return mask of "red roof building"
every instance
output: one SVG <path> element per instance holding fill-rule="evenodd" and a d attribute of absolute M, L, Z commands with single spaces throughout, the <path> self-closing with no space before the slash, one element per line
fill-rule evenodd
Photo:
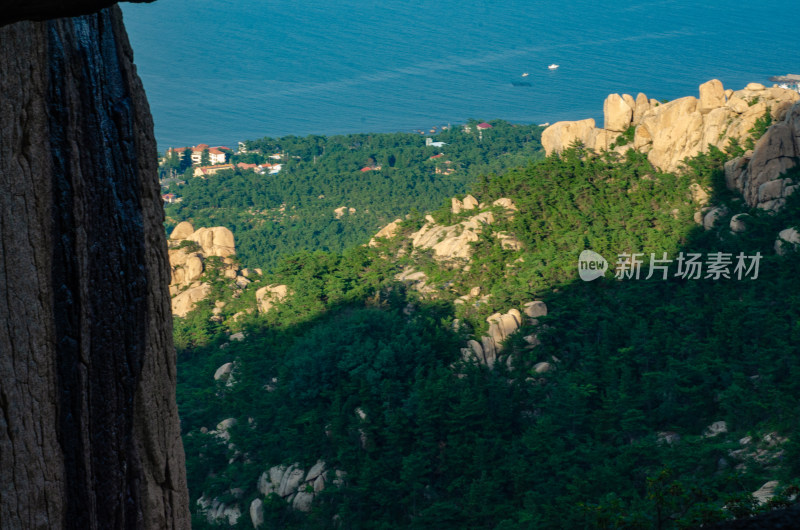
<path fill-rule="evenodd" d="M 168 157 L 174 152 L 178 154 L 179 159 L 183 159 L 185 151 L 188 149 L 191 153 L 191 157 L 193 165 L 197 165 L 201 163 L 202 155 L 205 150 L 208 150 L 209 156 L 209 162 L 213 165 L 226 163 L 226 155 L 225 151 L 230 151 L 230 149 L 223 146 L 211 147 L 207 144 L 198 144 L 198 145 L 190 147 L 169 148 L 166 153 Z"/>
<path fill-rule="evenodd" d="M 484 130 L 487 129 L 491 129 L 492 127 L 492 125 L 488 123 L 484 122 L 479 124 L 478 123 L 477 128 L 480 129 Z"/>
<path fill-rule="evenodd" d="M 204 166 L 198 167 L 194 169 L 194 177 L 202 177 L 215 174 L 216 173 L 223 170 L 234 170 L 234 164 L 222 164 L 220 165 Z"/>

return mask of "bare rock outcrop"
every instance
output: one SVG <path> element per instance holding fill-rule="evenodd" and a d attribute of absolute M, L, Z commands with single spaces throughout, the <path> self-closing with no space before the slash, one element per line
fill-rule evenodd
<path fill-rule="evenodd" d="M 543 316 L 547 316 L 548 312 L 548 309 L 544 301 L 532 301 L 527 303 L 523 307 L 523 311 L 525 315 L 530 318 L 532 323 L 536 323 L 536 319 Z"/>
<path fill-rule="evenodd" d="M 636 126 L 640 123 L 642 119 L 650 109 L 651 109 L 652 105 L 650 101 L 644 93 L 639 93 L 635 100 L 634 112 L 632 122 L 633 125 Z"/>
<path fill-rule="evenodd" d="M 269 285 L 256 290 L 256 300 L 259 312 L 266 313 L 270 311 L 275 304 L 283 301 L 290 294 L 287 285 Z"/>
<path fill-rule="evenodd" d="M 504 342 L 524 324 L 523 314 L 528 317 L 527 323 L 535 325 L 539 322 L 535 318 L 547 315 L 547 308 L 543 301 L 534 301 L 524 304 L 522 313 L 518 310 L 513 308 L 505 313 L 494 313 L 486 319 L 489 324 L 487 335 L 480 337 L 480 341 L 476 340 L 469 340 L 466 345 L 461 349 L 462 357 L 466 360 L 474 359 L 490 368 L 494 366 L 499 355 L 502 351 Z M 533 335 L 524 339 L 533 347 L 538 346 L 538 339 Z"/>
<path fill-rule="evenodd" d="M 274 466 L 260 475 L 257 484 L 258 492 L 265 497 L 274 494 L 282 498 L 296 510 L 306 512 L 311 511 L 313 499 L 330 484 L 341 486 L 346 475 L 342 470 L 329 471 L 325 462 L 319 460 L 306 472 L 300 464 L 296 463 L 288 466 L 284 465 Z M 257 527 L 258 514 L 259 506 L 255 505 L 256 517 L 253 516 L 254 508 L 251 504 L 251 517 L 254 527 Z M 331 473 L 335 478 L 331 480 Z"/>
<path fill-rule="evenodd" d="M 604 129 L 617 132 L 623 132 L 632 125 L 635 105 L 634 101 L 628 94 L 626 99 L 618 94 L 610 94 L 604 102 Z"/>
<path fill-rule="evenodd" d="M 385 226 L 375 234 L 375 236 L 368 242 L 369 246 L 373 247 L 378 246 L 377 239 L 382 238 L 390 239 L 396 235 L 397 231 L 402 220 L 398 218 L 393 221 Z"/>
<path fill-rule="evenodd" d="M 699 96 L 700 94 L 698 109 L 701 113 L 707 113 L 714 109 L 724 106 L 726 102 L 725 91 L 723 85 L 719 80 L 714 79 L 699 85 Z"/>
<path fill-rule="evenodd" d="M 226 258 L 235 254 L 235 246 L 234 237 L 231 231 L 224 227 L 200 228 L 195 231 L 189 222 L 180 222 L 170 235 L 169 246 L 169 260 L 171 268 L 171 285 L 188 285 L 199 279 L 204 271 L 204 259 L 213 256 Z M 233 268 L 232 278 L 236 278 L 239 268 Z M 194 248 L 186 242 L 195 243 Z"/>
<path fill-rule="evenodd" d="M 185 317 L 190 312 L 195 309 L 197 303 L 207 298 L 211 292 L 211 287 L 208 283 L 197 282 L 173 297 L 171 302 L 172 306 L 172 315 L 180 317 Z"/>
<path fill-rule="evenodd" d="M 137 75 L 119 7 L 95 11 L 112 3 L 105 1 L 62 2 L 35 0 L 3 4 L 0 17 L 0 223 L 0 318 L 0 471 L 0 525 L 5 529 L 189 529 L 190 522 L 183 453 L 175 397 L 176 372 L 169 304 L 169 269 L 152 120 L 142 85 Z M 41 22 L 14 22 L 25 18 L 52 19 Z M 72 20 L 51 18 L 86 13 Z"/>
<path fill-rule="evenodd" d="M 431 215 L 427 215 L 421 228 L 408 236 L 413 249 L 431 249 L 435 259 L 443 263 L 450 264 L 467 261 L 472 257 L 473 249 L 471 243 L 479 241 L 479 236 L 487 226 L 494 224 L 496 214 L 511 220 L 518 208 L 509 198 L 498 198 L 489 205 L 481 203 L 473 196 L 468 195 L 462 200 L 451 198 L 451 213 L 458 214 L 466 211 L 475 213 L 470 217 L 453 225 L 439 225 Z M 507 232 L 497 231 L 492 234 L 503 248 L 509 250 L 521 250 L 524 244 L 512 234 Z M 370 240 L 369 245 L 375 247 L 380 246 L 379 237 L 391 237 L 395 235 L 401 221 L 398 219 L 386 226 Z M 406 282 L 421 280 L 423 285 L 428 279 L 408 276 L 425 273 L 409 270 L 399 273 L 396 279 Z M 500 211 L 493 207 L 502 207 Z"/>
<path fill-rule="evenodd" d="M 235 362 L 229 362 L 218 367 L 213 376 L 214 380 L 225 384 L 226 387 L 232 387 L 236 383 L 235 372 L 237 367 Z M 233 338 L 231 335 L 231 341 Z"/>
<path fill-rule="evenodd" d="M 508 198 L 502 197 L 492 202 L 492 206 L 499 206 L 507 210 L 512 211 L 518 211 L 518 209 L 515 205 L 512 200 Z"/>
<path fill-rule="evenodd" d="M 197 242 L 200 246 L 205 257 L 212 256 L 225 257 L 235 255 L 235 245 L 233 233 L 226 227 L 219 226 L 210 228 L 200 228 L 185 239 Z"/>
<path fill-rule="evenodd" d="M 586 146 L 594 146 L 594 140 L 598 130 L 595 125 L 595 119 L 587 119 L 576 121 L 565 121 L 557 122 L 545 129 L 542 133 L 541 142 L 543 147 L 548 155 L 564 150 L 577 141 Z"/>
<path fill-rule="evenodd" d="M 586 147 L 597 151 L 610 149 L 621 132 L 634 125 L 635 131 L 633 144 L 617 146 L 615 150 L 626 150 L 630 147 L 647 153 L 649 161 L 660 170 L 673 171 L 679 169 L 684 158 L 694 156 L 706 150 L 710 144 L 723 149 L 731 138 L 740 141 L 748 137 L 756 122 L 769 110 L 774 120 L 784 120 L 793 104 L 800 99 L 800 94 L 794 91 L 775 87 L 767 88 L 754 82 L 737 91 L 726 91 L 719 80 L 710 80 L 699 87 L 699 99 L 690 96 L 659 104 L 640 93 L 635 100 L 629 95 L 610 94 L 604 103 L 605 129 L 596 128 L 593 120 L 558 122 L 547 128 L 542 135 L 542 143 L 547 154 L 561 152 L 577 140 Z"/>
<path fill-rule="evenodd" d="M 178 223 L 171 233 L 170 236 L 170 240 L 186 240 L 194 233 L 194 229 L 192 224 L 186 221 Z"/>
<path fill-rule="evenodd" d="M 732 217 L 729 223 L 729 229 L 734 233 L 741 233 L 746 231 L 748 226 L 747 223 L 749 216 L 746 214 L 741 213 L 733 216 Z"/>
<path fill-rule="evenodd" d="M 494 217 L 491 212 L 485 211 L 455 225 L 447 226 L 437 225 L 432 217 L 428 216 L 427 221 L 420 230 L 410 235 L 414 248 L 433 249 L 435 257 L 440 260 L 469 259 L 472 253 L 472 248 L 470 243 L 478 241 L 478 235 L 482 230 L 484 225 L 488 225 L 494 223 Z"/>
<path fill-rule="evenodd" d="M 238 288 L 243 289 L 251 282 L 243 273 L 231 256 L 235 255 L 235 242 L 232 232 L 224 227 L 200 228 L 195 231 L 190 223 L 184 222 L 178 224 L 170 235 L 168 256 L 171 270 L 170 293 L 172 297 L 172 311 L 175 316 L 184 317 L 195 308 L 196 303 L 206 298 L 211 292 L 210 285 L 201 281 L 205 270 L 205 262 L 207 257 L 221 257 L 221 270 L 224 277 L 235 281 Z M 222 311 L 219 307 L 213 314 L 217 315 Z"/>
<path fill-rule="evenodd" d="M 199 279 L 204 271 L 203 259 L 201 254 L 194 252 L 188 251 L 184 248 L 169 250 L 169 259 L 171 267 L 171 285 L 188 285 Z"/>
<path fill-rule="evenodd" d="M 749 206 L 772 210 L 776 210 L 782 207 L 786 198 L 795 191 L 796 187 L 792 180 L 784 177 L 784 173 L 800 164 L 800 101 L 786 111 L 782 120 L 774 123 L 756 143 L 753 150 L 738 158 L 730 161 L 725 166 L 725 177 L 728 188 L 741 192 Z"/>
<path fill-rule="evenodd" d="M 462 202 L 462 206 L 464 210 L 472 210 L 478 208 L 479 204 L 477 200 L 471 195 L 467 195 Z"/>
<path fill-rule="evenodd" d="M 207 521 L 212 524 L 226 524 L 229 526 L 235 526 L 242 514 L 238 504 L 228 504 L 224 503 L 218 499 L 209 499 L 202 495 L 197 501 L 198 507 L 205 511 Z"/>
<path fill-rule="evenodd" d="M 394 279 L 423 294 L 430 294 L 435 292 L 435 289 L 428 284 L 429 279 L 425 273 L 421 271 L 417 271 L 411 268 L 406 268 L 395 275 Z"/>
<path fill-rule="evenodd" d="M 794 228 L 788 228 L 783 230 L 779 233 L 775 243 L 775 250 L 777 254 L 782 255 L 786 254 L 789 251 L 796 249 L 800 243 L 800 233 Z"/>
<path fill-rule="evenodd" d="M 264 524 L 264 504 L 261 499 L 257 498 L 252 501 L 249 510 L 252 526 L 256 529 L 260 527 Z"/>

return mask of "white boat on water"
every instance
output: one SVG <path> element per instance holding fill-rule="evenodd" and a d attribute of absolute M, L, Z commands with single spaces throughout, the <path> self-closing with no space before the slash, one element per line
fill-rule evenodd
<path fill-rule="evenodd" d="M 556 64 L 552 64 L 548 66 L 548 69 L 553 70 L 558 69 L 560 65 Z"/>
<path fill-rule="evenodd" d="M 526 77 L 530 75 L 528 74 L 530 73 L 526 72 L 522 74 L 522 77 Z"/>

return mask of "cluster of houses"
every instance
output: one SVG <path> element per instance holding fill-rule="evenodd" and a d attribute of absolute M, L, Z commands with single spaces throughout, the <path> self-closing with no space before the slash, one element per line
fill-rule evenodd
<path fill-rule="evenodd" d="M 280 161 L 285 156 L 279 153 L 267 157 L 277 163 L 256 164 L 240 162 L 234 165 L 228 162 L 232 150 L 224 146 L 211 147 L 207 144 L 200 144 L 191 147 L 169 148 L 165 156 L 170 157 L 175 153 L 181 161 L 188 153 L 191 158 L 194 167 L 193 177 L 207 177 L 224 170 L 252 170 L 258 174 L 265 175 L 277 174 L 282 168 Z M 437 164 L 435 174 L 451 175 L 455 170 L 448 159 L 443 162 L 444 167 Z M 162 199 L 167 203 L 179 202 L 181 199 L 172 193 L 162 194 Z M 427 147 L 442 147 L 447 144 L 443 142 L 435 142 L 431 137 L 425 138 Z M 361 168 L 360 172 L 377 171 L 383 168 L 379 165 L 368 165 Z M 492 128 L 489 123 L 484 122 L 475 126 L 479 133 Z M 202 165 L 204 152 L 208 154 L 209 165 Z M 444 156 L 442 153 L 430 156 L 430 160 L 436 160 Z M 239 153 L 248 153 L 241 141 L 239 147 Z M 464 132 L 471 132 L 471 126 L 464 126 Z M 446 130 L 446 126 L 441 129 Z"/>
<path fill-rule="evenodd" d="M 175 153 L 179 160 L 183 160 L 186 153 L 188 151 L 192 161 L 192 165 L 200 165 L 202 161 L 203 152 L 208 152 L 209 160 L 210 165 L 216 165 L 225 164 L 227 160 L 226 153 L 231 153 L 231 149 L 224 146 L 211 147 L 207 144 L 200 144 L 190 147 L 169 148 L 166 153 L 167 157 L 171 157 Z"/>
<path fill-rule="evenodd" d="M 240 162 L 236 164 L 220 164 L 208 166 L 200 166 L 195 168 L 193 175 L 195 177 L 204 177 L 212 175 L 224 170 L 234 170 L 238 168 L 242 170 L 247 170 L 252 169 L 258 174 L 264 175 L 268 174 L 272 175 L 278 173 L 282 168 L 282 164 L 272 164 L 268 163 L 260 164 L 252 164 Z"/>
<path fill-rule="evenodd" d="M 193 166 L 196 166 L 193 173 L 193 177 L 204 177 L 212 175 L 224 170 L 234 170 L 237 166 L 241 169 L 252 169 L 259 174 L 277 174 L 282 168 L 282 164 L 278 163 L 253 164 L 239 163 L 235 165 L 227 162 L 232 152 L 230 148 L 223 146 L 212 147 L 207 144 L 200 144 L 191 147 L 169 148 L 165 156 L 170 157 L 174 154 L 182 161 L 188 151 Z M 268 157 L 273 160 L 280 160 L 283 156 L 276 153 Z M 204 152 L 208 154 L 208 165 L 202 165 Z"/>
<path fill-rule="evenodd" d="M 281 171 L 283 165 L 279 162 L 284 156 L 277 153 L 267 157 L 277 163 L 251 164 L 241 162 L 234 164 L 228 162 L 232 151 L 229 147 L 221 146 L 212 147 L 207 144 L 199 144 L 191 147 L 168 148 L 166 152 L 166 159 L 176 155 L 180 161 L 188 154 L 194 167 L 193 172 L 193 177 L 207 177 L 224 170 L 234 170 L 238 168 L 242 170 L 252 170 L 261 175 L 272 175 Z M 163 193 L 162 197 L 163 201 L 169 204 L 181 202 L 181 198 L 172 193 Z M 162 181 L 162 190 L 167 191 L 169 187 L 169 181 Z M 204 161 L 204 153 L 208 154 L 208 165 L 201 165 Z M 178 184 L 184 184 L 184 181 L 177 181 Z"/>
<path fill-rule="evenodd" d="M 245 170 L 251 169 L 258 174 L 276 174 L 282 170 L 282 164 L 278 163 L 273 164 L 269 163 L 259 164 L 249 164 L 240 162 L 237 165 L 240 169 Z"/>

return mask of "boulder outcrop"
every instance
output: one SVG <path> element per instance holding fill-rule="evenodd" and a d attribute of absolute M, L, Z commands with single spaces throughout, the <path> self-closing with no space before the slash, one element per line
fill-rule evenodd
<path fill-rule="evenodd" d="M 342 470 L 333 470 L 333 480 L 325 462 L 320 460 L 315 463 L 307 472 L 297 463 L 288 466 L 284 465 L 274 466 L 261 474 L 257 482 L 257 488 L 260 494 L 266 497 L 273 494 L 277 495 L 285 500 L 293 509 L 304 512 L 310 512 L 314 498 L 330 483 L 338 487 L 342 485 L 343 477 L 347 476 Z M 258 527 L 259 513 L 259 505 L 251 505 L 251 519 L 254 527 Z"/>
<path fill-rule="evenodd" d="M 616 132 L 623 132 L 632 125 L 635 103 L 627 94 L 628 98 L 624 98 L 618 94 L 610 94 L 604 102 L 604 129 Z"/>
<path fill-rule="evenodd" d="M 226 524 L 229 526 L 235 526 L 241 516 L 241 510 L 237 504 L 227 504 L 222 502 L 218 499 L 208 499 L 202 495 L 197 501 L 198 507 L 205 511 L 207 521 L 212 524 Z"/>
<path fill-rule="evenodd" d="M 192 224 L 186 221 L 178 223 L 171 233 L 170 236 L 170 240 L 186 240 L 194 233 L 194 229 Z"/>
<path fill-rule="evenodd" d="M 232 232 L 224 227 L 200 228 L 195 230 L 189 222 L 180 222 L 170 235 L 168 255 L 171 271 L 170 293 L 172 297 L 172 311 L 175 316 L 184 317 L 193 310 L 197 302 L 204 300 L 211 292 L 210 285 L 201 281 L 205 268 L 206 259 L 210 257 L 220 257 L 223 277 L 233 280 L 239 289 L 243 289 L 252 281 L 246 276 L 253 276 L 250 271 L 241 270 L 231 256 L 235 255 L 235 242 Z M 222 307 L 215 307 L 214 315 L 220 315 Z"/>
<path fill-rule="evenodd" d="M 495 223 L 495 215 L 501 215 L 511 220 L 518 209 L 509 198 L 500 198 L 493 201 L 491 205 L 480 203 L 474 196 L 468 195 L 462 200 L 451 198 L 451 213 L 458 215 L 464 212 L 475 212 L 469 218 L 452 225 L 439 225 L 431 215 L 427 215 L 421 228 L 407 237 L 414 249 L 431 249 L 436 260 L 445 264 L 452 264 L 471 260 L 473 249 L 471 243 L 477 242 L 480 235 L 486 227 Z M 512 234 L 500 230 L 492 234 L 505 250 L 521 250 L 524 244 Z M 424 273 L 407 269 L 395 276 L 399 281 L 419 283 L 417 290 L 422 292 L 422 288 L 426 285 L 427 278 L 423 278 Z M 369 241 L 369 246 L 376 247 L 380 245 L 378 239 L 382 237 L 394 237 L 402 220 L 398 219 L 383 228 Z"/>
<path fill-rule="evenodd" d="M 252 501 L 249 510 L 251 521 L 253 528 L 257 528 L 261 527 L 264 523 L 264 504 L 262 500 L 257 498 Z"/>
<path fill-rule="evenodd" d="M 264 313 L 269 312 L 276 303 L 280 303 L 282 301 L 289 295 L 289 291 L 287 285 L 269 285 L 256 290 L 256 301 L 259 312 Z"/>
<path fill-rule="evenodd" d="M 424 294 L 429 294 L 435 292 L 434 288 L 428 285 L 428 277 L 424 272 L 415 270 L 410 268 L 406 268 L 394 276 L 395 280 L 402 282 L 412 289 Z"/>
<path fill-rule="evenodd" d="M 557 122 L 545 129 L 542 134 L 541 141 L 543 147 L 548 155 L 555 152 L 559 152 L 569 147 L 576 141 L 588 147 L 593 147 L 595 144 L 595 138 L 600 130 L 596 128 L 594 119 L 586 119 L 577 121 L 567 121 Z"/>
<path fill-rule="evenodd" d="M 469 259 L 472 253 L 472 248 L 470 243 L 478 241 L 478 237 L 484 226 L 494 223 L 494 217 L 492 213 L 487 211 L 478 214 L 456 225 L 446 226 L 437 225 L 431 216 L 426 217 L 427 221 L 420 230 L 410 235 L 414 248 L 433 249 L 434 257 L 440 260 Z"/>
<path fill-rule="evenodd" d="M 490 368 L 493 367 L 503 349 L 503 344 L 509 336 L 518 331 L 521 326 L 526 323 L 523 318 L 523 314 L 528 317 L 527 323 L 535 325 L 539 323 L 536 317 L 547 316 L 547 307 L 543 301 L 535 301 L 524 304 L 522 314 L 519 310 L 512 308 L 506 313 L 494 313 L 486 319 L 489 326 L 487 335 L 480 337 L 480 341 L 476 340 L 468 340 L 466 347 L 461 349 L 462 357 L 466 360 L 474 359 Z M 524 339 L 531 345 L 528 347 L 536 347 L 539 343 L 534 334 Z M 549 365 L 543 371 L 550 370 Z"/>
<path fill-rule="evenodd" d="M 385 226 L 379 231 L 375 235 L 369 242 L 369 246 L 373 247 L 378 246 L 377 239 L 382 238 L 388 239 L 395 236 L 402 220 L 398 218 L 392 222 Z"/>
<path fill-rule="evenodd" d="M 235 245 L 233 233 L 226 227 L 219 226 L 210 228 L 200 228 L 185 239 L 197 242 L 200 246 L 205 257 L 211 256 L 227 257 L 235 254 Z"/>
<path fill-rule="evenodd" d="M 180 317 L 184 317 L 195 308 L 196 304 L 208 297 L 211 292 L 211 287 L 208 283 L 196 282 L 172 298 L 172 315 Z"/>
<path fill-rule="evenodd" d="M 189 222 L 180 222 L 170 235 L 169 246 L 169 259 L 172 270 L 171 285 L 187 285 L 200 278 L 204 270 L 204 259 L 211 256 L 224 257 L 235 255 L 235 244 L 232 232 L 224 227 L 201 228 L 195 231 Z M 195 244 L 190 246 L 186 243 L 191 242 Z"/>
<path fill-rule="evenodd" d="M 765 504 L 771 499 L 775 496 L 775 491 L 779 485 L 779 481 L 768 481 L 762 485 L 759 489 L 752 493 L 753 497 L 757 500 L 758 504 L 761 505 Z"/>
<path fill-rule="evenodd" d="M 624 151 L 631 147 L 646 153 L 650 162 L 662 171 L 678 170 L 684 158 L 694 156 L 706 150 L 710 144 L 723 149 L 731 138 L 741 141 L 748 137 L 757 120 L 763 117 L 768 110 L 774 120 L 784 120 L 790 107 L 800 99 L 800 94 L 791 90 L 751 83 L 741 90 L 731 92 L 729 96 L 719 80 L 711 80 L 699 86 L 699 99 L 691 96 L 660 104 L 640 93 L 635 100 L 629 95 L 610 94 L 604 102 L 604 129 L 596 128 L 593 120 L 558 122 L 547 128 L 542 135 L 542 144 L 547 154 L 560 152 L 576 141 L 591 149 L 598 150 L 609 149 L 622 132 L 633 126 L 635 131 L 633 144 L 618 145 L 615 150 Z"/>
<path fill-rule="evenodd" d="M 777 254 L 782 255 L 786 254 L 789 251 L 796 249 L 800 243 L 800 233 L 794 228 L 788 228 L 783 230 L 779 233 L 775 243 L 775 250 Z"/>
<path fill-rule="evenodd" d="M 725 164 L 725 176 L 727 188 L 741 192 L 748 206 L 771 210 L 780 209 L 785 203 L 786 198 L 794 192 L 797 186 L 790 178 L 784 178 L 784 173 L 800 164 L 800 103 L 796 103 L 784 114 L 783 119 L 772 125 L 756 143 L 752 151 Z"/>

